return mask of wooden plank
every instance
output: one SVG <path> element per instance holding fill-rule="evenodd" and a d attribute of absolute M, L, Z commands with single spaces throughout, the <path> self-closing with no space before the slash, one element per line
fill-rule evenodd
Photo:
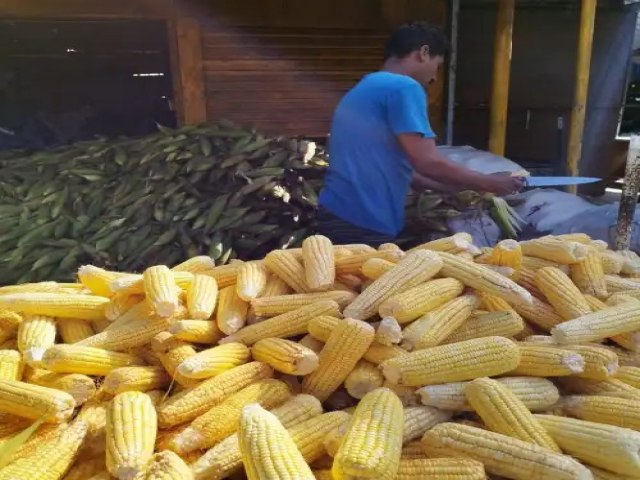
<path fill-rule="evenodd" d="M 175 26 L 177 49 L 176 48 L 181 94 L 181 101 L 180 120 L 182 125 L 194 124 L 206 121 L 207 117 L 205 102 L 206 101 L 202 65 L 202 49 L 199 23 L 193 19 L 181 17 L 175 20 Z"/>
<path fill-rule="evenodd" d="M 380 5 L 383 23 L 388 27 L 392 29 L 406 22 L 409 18 L 408 5 L 406 0 L 381 0 L 381 5 Z"/>
<path fill-rule="evenodd" d="M 353 62 L 349 60 L 332 60 L 314 59 L 299 61 L 286 59 L 282 60 L 257 59 L 253 60 L 243 59 L 233 60 L 205 60 L 203 63 L 203 68 L 208 71 L 235 71 L 239 72 L 244 71 L 274 71 L 279 72 L 294 69 L 300 71 L 337 72 L 344 71 L 343 68 L 353 68 Z M 365 71 L 370 71 L 379 68 L 379 62 L 367 61 L 359 64 L 358 67 Z"/>
<path fill-rule="evenodd" d="M 71 19 L 88 18 L 94 19 L 101 18 L 126 18 L 169 19 L 173 11 L 170 0 L 54 0 L 0 0 L 0 17 L 11 18 L 67 18 Z"/>
<path fill-rule="evenodd" d="M 616 239 L 616 249 L 621 250 L 628 250 L 632 239 L 633 222 L 638 201 L 638 194 L 640 187 L 640 136 L 632 135 L 630 141 L 629 152 L 627 158 L 624 182 L 619 209 Z"/>
<path fill-rule="evenodd" d="M 597 7 L 597 0 L 582 0 L 578 44 L 578 50 L 575 77 L 574 100 L 570 123 L 566 170 L 568 175 L 574 176 L 578 175 L 580 159 L 582 155 L 582 145 L 588 92 L 590 68 L 596 11 Z M 573 185 L 568 190 L 576 194 L 577 188 Z"/>

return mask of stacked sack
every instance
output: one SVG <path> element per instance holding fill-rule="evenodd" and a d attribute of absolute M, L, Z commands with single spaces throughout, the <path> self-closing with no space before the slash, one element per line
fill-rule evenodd
<path fill-rule="evenodd" d="M 114 272 L 88 265 L 78 269 L 78 283 L 43 282 L 0 287 L 0 479 L 107 479 L 138 480 L 247 478 L 251 480 L 358 479 L 497 479 L 640 479 L 640 257 L 631 252 L 616 252 L 580 233 L 525 241 L 504 240 L 491 249 L 477 249 L 467 234 L 458 234 L 405 251 L 390 243 L 377 249 L 362 245 L 335 246 L 321 235 L 307 238 L 300 249 L 274 250 L 262 260 L 215 266 L 211 257 L 194 257 L 172 268 L 153 265 L 140 274 Z"/>

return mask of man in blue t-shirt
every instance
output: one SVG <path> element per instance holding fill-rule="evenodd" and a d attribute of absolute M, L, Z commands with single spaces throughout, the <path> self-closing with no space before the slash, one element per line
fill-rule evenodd
<path fill-rule="evenodd" d="M 523 180 L 505 173 L 485 175 L 455 164 L 439 153 L 427 114 L 427 98 L 425 88 L 434 80 L 446 54 L 448 42 L 442 30 L 426 23 L 419 22 L 405 25 L 397 29 L 388 40 L 385 53 L 385 62 L 382 70 L 365 76 L 342 98 L 334 114 L 329 142 L 330 164 L 319 200 L 318 232 L 328 237 L 336 244 L 365 243 L 374 246 L 393 241 L 403 227 L 406 198 L 411 186 L 418 189 L 460 190 L 467 189 L 503 195 L 518 192 L 523 186 Z"/>

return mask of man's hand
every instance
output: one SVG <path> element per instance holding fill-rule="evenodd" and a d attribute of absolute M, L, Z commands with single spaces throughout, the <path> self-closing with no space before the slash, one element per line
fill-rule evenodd
<path fill-rule="evenodd" d="M 526 183 L 524 177 L 517 176 L 513 176 L 508 172 L 500 172 L 489 175 L 486 184 L 487 191 L 501 196 L 515 194 L 521 191 L 524 187 Z"/>

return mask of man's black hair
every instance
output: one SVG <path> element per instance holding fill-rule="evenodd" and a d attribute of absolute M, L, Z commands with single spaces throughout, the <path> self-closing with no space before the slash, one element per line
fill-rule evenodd
<path fill-rule="evenodd" d="M 444 32 L 441 28 L 426 22 L 411 22 L 398 27 L 391 35 L 387 41 L 385 48 L 385 60 L 392 57 L 403 58 L 424 46 L 429 46 L 429 51 L 431 56 L 443 56 L 448 52 L 449 46 L 449 42 Z"/>

